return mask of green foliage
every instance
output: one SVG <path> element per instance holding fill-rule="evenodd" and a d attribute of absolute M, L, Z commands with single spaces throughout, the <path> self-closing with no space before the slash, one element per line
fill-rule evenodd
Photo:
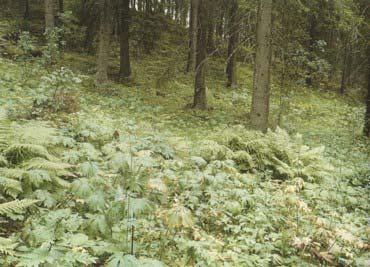
<path fill-rule="evenodd" d="M 163 58 L 150 58 L 135 66 L 142 74 L 131 88 L 114 83 L 110 89 L 115 93 L 108 96 L 91 90 L 77 80 L 78 76 L 67 69 L 58 69 L 47 74 L 35 63 L 29 62 L 29 79 L 23 84 L 19 65 L 0 58 L 0 95 L 9 115 L 26 110 L 19 100 L 31 102 L 35 116 L 42 115 L 44 120 L 51 111 L 57 111 L 52 122 L 11 120 L 0 111 L 0 188 L 4 219 L 0 227 L 0 266 L 7 266 L 239 266 L 313 266 L 334 264 L 363 265 L 368 257 L 367 213 L 369 208 L 366 188 L 368 180 L 368 143 L 360 139 L 356 131 L 363 112 L 362 107 L 351 106 L 346 101 L 325 93 L 292 88 L 286 120 L 282 125 L 293 135 L 279 128 L 264 135 L 247 130 L 244 126 L 231 127 L 245 120 L 245 103 L 249 103 L 252 72 L 243 65 L 240 71 L 247 84 L 231 92 L 224 88 L 219 62 L 210 61 L 210 71 L 218 73 L 212 77 L 209 85 L 213 110 L 198 112 L 180 108 L 188 102 L 192 84 L 189 78 L 181 73 L 164 88 L 166 97 L 157 98 L 153 95 L 152 86 Z M 69 94 L 77 92 L 82 95 L 80 112 L 63 115 L 65 100 L 58 102 L 54 95 L 56 90 Z M 66 54 L 67 63 L 85 70 L 89 58 L 74 54 Z M 289 56 L 304 66 L 305 52 L 293 46 Z M 277 98 L 274 89 L 272 95 L 272 110 L 277 111 Z M 292 70 L 291 75 L 304 78 L 305 72 L 301 70 Z M 157 22 L 145 29 L 161 30 Z M 318 68 L 321 73 L 326 72 L 320 62 Z M 181 55 L 172 62 L 182 62 Z M 157 31 L 148 36 L 157 38 Z M 303 137 L 293 133 L 303 131 Z M 33 207 L 24 213 L 29 204 Z"/>
<path fill-rule="evenodd" d="M 241 168 L 246 169 L 246 165 L 249 166 L 249 171 L 256 169 L 262 171 L 268 170 L 272 172 L 272 176 L 277 179 L 290 179 L 301 178 L 308 181 L 319 181 L 325 178 L 329 178 L 333 168 L 323 156 L 324 148 L 322 147 L 311 149 L 303 144 L 301 135 L 298 135 L 292 140 L 286 132 L 278 128 L 275 132 L 270 131 L 264 136 L 255 134 L 244 136 L 245 140 L 237 136 L 231 137 L 226 136 L 226 140 L 229 140 L 229 147 L 237 153 L 232 157 L 237 163 L 241 164 Z"/>
<path fill-rule="evenodd" d="M 62 29 L 58 27 L 54 27 L 53 30 L 47 30 L 44 34 L 47 41 L 46 45 L 43 50 L 43 55 L 42 60 L 44 65 L 49 66 L 56 64 L 58 58 L 59 59 L 60 58 L 61 50 L 62 46 L 64 42 L 61 39 L 61 37 Z"/>
<path fill-rule="evenodd" d="M 42 77 L 42 81 L 38 89 L 34 91 L 34 108 L 33 115 L 37 115 L 41 113 L 46 111 L 59 112 L 65 112 L 69 113 L 76 112 L 79 108 L 78 97 L 76 93 L 76 88 L 77 84 L 81 83 L 81 77 L 77 76 L 70 69 L 63 67 L 59 70 L 57 70 L 46 76 Z"/>
<path fill-rule="evenodd" d="M 9 202 L 0 204 L 0 214 L 3 215 L 9 215 L 13 213 L 20 213 L 26 208 L 33 205 L 39 201 L 37 200 L 24 199 L 22 200 L 16 200 Z"/>
<path fill-rule="evenodd" d="M 13 240 L 6 238 L 0 237 L 0 255 L 14 255 L 15 248 L 16 248 L 18 244 L 13 241 Z"/>
<path fill-rule="evenodd" d="M 26 144 L 14 144 L 10 146 L 4 151 L 4 154 L 8 161 L 9 161 L 15 164 L 18 163 L 22 162 L 24 160 L 34 157 L 42 157 L 47 159 L 51 158 L 51 156 L 48 152 L 46 148 L 40 145 Z"/>

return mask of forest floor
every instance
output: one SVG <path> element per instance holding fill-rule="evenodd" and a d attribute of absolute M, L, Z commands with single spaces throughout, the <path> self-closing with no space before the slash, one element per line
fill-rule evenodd
<path fill-rule="evenodd" d="M 252 83 L 252 68 L 247 65 L 239 65 L 239 86 L 235 89 L 225 88 L 224 63 L 217 59 L 210 61 L 207 82 L 210 109 L 206 111 L 195 111 L 187 107 L 192 102 L 193 84 L 191 75 L 183 72 L 184 67 L 178 62 L 184 62 L 184 55 L 158 56 L 151 55 L 133 62 L 133 78 L 129 85 L 113 82 L 98 88 L 94 84 L 94 57 L 75 53 L 65 53 L 59 67 L 66 66 L 82 76 L 83 82 L 77 87 L 76 92 L 80 99 L 80 112 L 73 114 L 50 114 L 42 119 L 61 129 L 67 124 L 80 121 L 87 123 L 91 122 L 96 127 L 106 127 L 111 134 L 116 130 L 122 135 L 127 134 L 121 125 L 135 125 L 135 134 L 143 138 L 156 134 L 175 151 L 176 159 L 187 161 L 201 141 L 217 138 L 222 143 L 231 129 L 241 127 L 248 132 L 248 113 L 250 108 Z M 325 146 L 324 154 L 334 167 L 336 173 L 343 173 L 343 177 L 333 179 L 332 183 L 338 185 L 347 174 L 350 179 L 337 191 L 337 195 L 322 196 L 322 202 L 332 201 L 340 214 L 345 217 L 342 225 L 353 235 L 343 234 L 342 242 L 347 244 L 338 249 L 338 255 L 346 260 L 356 258 L 363 263 L 366 258 L 362 246 L 358 245 L 352 235 L 366 243 L 367 234 L 363 232 L 366 227 L 363 223 L 366 219 L 365 213 L 369 211 L 368 192 L 365 188 L 370 174 L 370 155 L 369 142 L 363 138 L 361 132 L 363 121 L 364 105 L 351 96 L 343 96 L 323 90 L 301 87 L 295 87 L 285 96 L 280 124 L 290 135 L 301 134 L 305 145 L 312 147 Z M 36 67 L 35 63 L 14 62 L 6 59 L 0 59 L 1 104 L 7 108 L 29 107 L 34 96 L 31 92 L 39 86 L 40 76 L 47 75 L 49 71 Z M 272 85 L 271 102 L 271 126 L 275 129 L 277 124 L 281 98 L 279 86 Z M 332 263 L 332 258 L 323 253 L 317 256 L 314 252 L 318 261 Z M 315 192 L 329 190 L 331 182 L 311 189 Z M 328 207 L 318 207 L 312 214 L 324 214 Z M 116 62 L 113 61 L 111 71 L 117 72 Z M 342 210 L 340 206 L 343 201 L 347 210 Z M 309 194 L 304 196 L 312 206 Z M 353 217 L 358 218 L 348 227 Z M 298 242 L 296 248 L 301 249 L 302 244 Z M 354 189 L 347 193 L 339 190 Z M 266 193 L 274 190 L 266 187 Z M 276 260 L 284 265 L 284 260 Z M 14 113 L 23 113 L 17 109 Z M 171 262 L 169 257 L 164 262 Z M 340 221 L 339 214 L 335 220 Z M 335 245 L 329 242 L 325 240 L 331 246 Z"/>
<path fill-rule="evenodd" d="M 183 73 L 184 67 L 177 62 L 184 62 L 183 55 L 172 54 L 171 60 L 160 56 L 149 56 L 133 63 L 133 80 L 130 86 L 114 83 L 109 84 L 101 88 L 95 88 L 90 82 L 81 94 L 88 104 L 82 107 L 89 110 L 92 106 L 96 110 L 118 118 L 125 117 L 139 121 L 148 123 L 153 127 L 177 136 L 194 141 L 198 141 L 207 137 L 210 133 L 222 130 L 234 125 L 242 125 L 248 128 L 250 106 L 251 102 L 252 80 L 253 71 L 251 66 L 246 64 L 240 66 L 239 73 L 239 86 L 235 89 L 225 87 L 224 61 L 216 59 L 210 62 L 207 82 L 208 96 L 210 109 L 206 111 L 196 111 L 188 108 L 193 100 L 193 79 L 191 75 Z M 348 155 L 363 148 L 365 153 L 368 142 L 362 136 L 362 127 L 364 119 L 365 105 L 355 96 L 348 95 L 342 96 L 334 92 L 321 89 L 298 86 L 292 87 L 288 94 L 281 92 L 281 88 L 273 84 L 272 89 L 270 112 L 270 126 L 275 130 L 279 115 L 281 112 L 280 127 L 292 134 L 301 133 L 305 142 L 308 146 L 319 146 L 323 145 L 327 147 L 327 153 L 332 154 L 337 158 L 343 155 L 344 159 L 348 159 Z M 87 74 L 86 70 L 93 70 L 94 58 L 68 53 L 65 57 L 65 63 L 82 74 Z M 118 72 L 117 68 L 112 67 L 112 72 Z M 281 98 L 285 101 L 281 105 Z"/>

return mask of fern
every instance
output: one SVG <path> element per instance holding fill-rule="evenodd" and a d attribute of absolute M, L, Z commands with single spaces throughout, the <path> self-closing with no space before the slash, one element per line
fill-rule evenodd
<path fill-rule="evenodd" d="M 43 158 L 34 158 L 24 164 L 27 169 L 42 169 L 44 170 L 56 172 L 68 169 L 73 167 L 75 165 L 67 164 L 68 163 L 54 162 L 50 161 Z"/>
<path fill-rule="evenodd" d="M 14 198 L 18 196 L 22 191 L 22 186 L 20 182 L 16 180 L 0 176 L 0 189 L 1 187 L 3 191 Z"/>
<path fill-rule="evenodd" d="M 33 121 L 21 126 L 16 127 L 16 138 L 19 143 L 25 143 L 37 145 L 48 146 L 57 143 L 57 133 L 56 129 L 51 127 L 47 123 L 37 121 Z"/>
<path fill-rule="evenodd" d="M 0 175 L 5 177 L 14 179 L 21 180 L 24 178 L 27 173 L 27 171 L 23 169 L 17 168 L 12 169 L 8 168 L 0 168 Z"/>
<path fill-rule="evenodd" d="M 38 202 L 38 200 L 24 199 L 22 200 L 16 200 L 9 202 L 0 204 L 0 214 L 3 215 L 8 215 L 12 213 L 19 213 L 23 212 L 26 208 L 31 206 Z"/>
<path fill-rule="evenodd" d="M 70 183 L 67 181 L 63 179 L 58 177 L 54 177 L 53 180 L 59 187 L 65 188 L 69 188 L 71 187 L 71 183 Z"/>
<path fill-rule="evenodd" d="M 15 248 L 19 245 L 13 241 L 9 238 L 6 238 L 0 237 L 0 254 L 5 255 L 9 255 L 13 256 L 15 253 Z"/>
<path fill-rule="evenodd" d="M 273 177 L 279 179 L 291 179 L 299 177 L 309 181 L 318 181 L 326 176 L 330 175 L 332 168 L 330 164 L 323 157 L 324 148 L 322 147 L 311 149 L 309 147 L 302 145 L 301 137 L 298 135 L 292 140 L 286 132 L 278 128 L 275 132 L 270 131 L 265 135 L 258 135 L 254 133 L 246 134 L 242 137 L 232 134 L 231 138 L 225 137 L 228 141 L 228 146 L 235 152 L 232 158 L 239 166 L 243 170 L 253 169 L 253 165 L 247 165 L 248 161 L 256 163 L 257 169 L 261 170 L 268 169 L 273 172 Z M 247 155 L 247 154 L 252 158 L 248 160 Z M 247 152 L 246 154 L 241 152 Z"/>
<path fill-rule="evenodd" d="M 58 177 L 71 178 L 76 178 L 76 175 L 68 170 L 69 169 L 75 166 L 67 163 L 49 161 L 45 159 L 41 158 L 34 158 L 24 164 L 25 168 L 30 171 L 35 170 L 33 171 L 41 170 L 46 171 L 50 174 L 48 175 L 55 180 L 57 176 Z M 63 184 L 63 188 L 67 184 L 61 181 L 58 181 L 59 184 Z"/>
<path fill-rule="evenodd" d="M 34 157 L 41 157 L 47 159 L 51 159 L 53 158 L 48 152 L 46 148 L 40 145 L 28 144 L 14 144 L 10 146 L 4 151 L 5 156 L 7 160 L 15 164 L 22 162 L 24 160 Z"/>
<path fill-rule="evenodd" d="M 52 179 L 47 171 L 43 170 L 28 170 L 25 176 L 26 176 L 30 184 L 37 187 L 38 189 L 44 182 L 48 182 L 52 181 Z"/>
<path fill-rule="evenodd" d="M 2 155 L 0 155 L 0 167 L 4 167 L 8 165 L 8 162 L 6 158 Z"/>
<path fill-rule="evenodd" d="M 6 112 L 4 109 L 0 109 L 0 150 L 4 150 L 8 145 L 9 144 L 9 140 L 12 140 L 13 134 L 11 123 L 7 118 Z"/>

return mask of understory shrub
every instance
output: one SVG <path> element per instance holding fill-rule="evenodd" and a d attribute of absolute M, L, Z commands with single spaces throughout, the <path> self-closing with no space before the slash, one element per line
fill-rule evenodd
<path fill-rule="evenodd" d="M 37 116 L 37 115 L 49 112 L 58 112 L 73 113 L 79 110 L 79 97 L 76 90 L 78 86 L 82 81 L 82 77 L 74 74 L 72 71 L 67 68 L 63 67 L 60 69 L 55 71 L 48 75 L 42 77 L 40 85 L 34 92 L 33 115 Z"/>

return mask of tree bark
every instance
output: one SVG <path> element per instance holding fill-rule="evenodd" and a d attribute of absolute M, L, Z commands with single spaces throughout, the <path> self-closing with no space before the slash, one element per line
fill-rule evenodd
<path fill-rule="evenodd" d="M 225 12 L 224 7 L 222 4 L 221 9 L 219 12 L 219 20 L 217 22 L 216 30 L 216 34 L 220 42 L 220 40 L 222 40 L 224 32 L 224 24 Z"/>
<path fill-rule="evenodd" d="M 272 49 L 271 34 L 272 36 L 272 0 L 260 0 L 258 9 L 257 26 L 257 37 L 256 35 L 257 45 L 254 70 L 253 91 L 251 113 L 251 124 L 253 128 L 261 131 L 266 132 L 268 127 L 269 107 L 270 85 L 270 69 Z"/>
<path fill-rule="evenodd" d="M 189 33 L 189 44 L 188 57 L 186 69 L 186 72 L 190 72 L 190 70 L 194 69 L 194 65 L 196 61 L 196 49 L 197 29 L 197 22 L 198 4 L 198 0 L 191 0 L 190 12 Z"/>
<path fill-rule="evenodd" d="M 53 30 L 55 25 L 54 10 L 54 0 L 44 0 L 45 16 L 45 31 L 48 32 Z"/>
<path fill-rule="evenodd" d="M 207 50 L 208 54 L 212 54 L 215 49 L 214 33 L 215 27 L 214 17 L 215 13 L 215 5 L 214 1 L 210 1 L 208 5 L 208 27 L 207 46 Z"/>
<path fill-rule="evenodd" d="M 346 40 L 345 45 L 345 49 L 343 59 L 342 72 L 341 81 L 340 94 L 345 94 L 347 87 L 348 76 L 349 72 L 349 67 L 351 67 L 347 65 L 349 65 L 349 47 L 348 40 Z"/>
<path fill-rule="evenodd" d="M 30 13 L 29 4 L 29 0 L 25 0 L 25 6 L 23 19 L 28 21 L 30 18 Z"/>
<path fill-rule="evenodd" d="M 130 15 L 129 0 L 121 0 L 121 18 L 120 41 L 120 78 L 123 79 L 127 79 L 130 77 L 131 73 L 130 57 L 129 50 L 129 35 Z"/>
<path fill-rule="evenodd" d="M 367 90 L 366 109 L 365 117 L 364 132 L 365 136 L 370 137 L 370 43 L 368 43 L 367 52 L 367 56 L 368 60 L 367 65 L 367 83 Z"/>
<path fill-rule="evenodd" d="M 99 37 L 98 52 L 97 59 L 97 63 L 96 84 L 102 84 L 108 82 L 108 70 L 109 50 L 110 36 L 110 32 L 111 24 L 110 26 L 109 7 L 109 0 L 99 0 L 100 16 Z"/>
<path fill-rule="evenodd" d="M 310 3 L 311 9 L 311 10 L 309 14 L 309 34 L 308 53 L 308 59 L 311 63 L 314 59 L 314 46 L 317 39 L 317 31 L 316 26 L 317 28 L 317 22 L 314 13 L 313 6 L 312 8 L 313 3 Z M 307 86 L 311 86 L 313 85 L 312 74 L 312 69 L 309 65 L 308 68 L 307 73 L 306 84 Z"/>
<path fill-rule="evenodd" d="M 227 73 L 227 87 L 237 88 L 237 79 L 236 52 L 238 43 L 239 33 L 238 6 L 238 2 L 237 0 L 233 0 L 231 4 L 230 13 L 230 24 L 229 22 L 230 28 L 229 37 L 228 50 Z"/>
<path fill-rule="evenodd" d="M 64 13 L 64 0 L 58 0 L 58 12 L 60 13 Z"/>
<path fill-rule="evenodd" d="M 184 0 L 182 0 L 181 13 L 181 17 L 180 21 L 182 26 L 185 27 L 186 27 L 186 25 L 188 17 L 188 13 L 189 5 L 188 1 Z"/>
<path fill-rule="evenodd" d="M 196 61 L 195 80 L 195 87 L 193 108 L 203 110 L 207 109 L 207 95 L 205 83 L 206 69 L 207 45 L 207 39 L 208 17 L 208 0 L 198 0 L 198 10 L 197 19 L 198 23 L 197 36 Z"/>
<path fill-rule="evenodd" d="M 20 4 L 20 11 L 21 15 L 19 19 L 21 20 L 21 27 L 22 31 L 29 31 L 30 21 L 30 15 L 29 0 L 21 0 L 19 4 Z"/>

